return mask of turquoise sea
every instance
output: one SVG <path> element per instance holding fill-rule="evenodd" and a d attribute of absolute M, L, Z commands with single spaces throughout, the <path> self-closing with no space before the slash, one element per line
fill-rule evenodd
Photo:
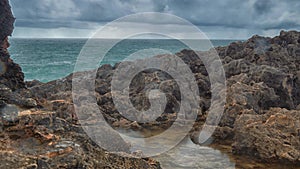
<path fill-rule="evenodd" d="M 35 79 L 44 82 L 46 82 L 64 77 L 73 72 L 76 61 L 79 54 L 87 39 L 23 39 L 11 38 L 9 51 L 13 60 L 21 66 L 27 81 Z M 157 48 L 169 51 L 171 53 L 180 52 L 182 49 L 189 48 L 178 40 L 164 39 L 128 39 L 120 42 L 107 53 L 101 64 L 114 64 L 123 60 L 131 54 L 140 50 L 152 48 Z M 224 46 L 236 40 L 211 40 L 212 44 L 215 46 Z M 104 39 L 101 43 L 107 43 Z"/>

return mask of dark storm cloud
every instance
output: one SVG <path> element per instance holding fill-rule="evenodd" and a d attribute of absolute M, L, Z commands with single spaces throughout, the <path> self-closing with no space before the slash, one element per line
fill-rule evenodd
<path fill-rule="evenodd" d="M 239 29 L 257 29 L 261 30 L 280 29 L 299 29 L 300 25 L 300 1 L 296 0 L 215 0 L 124 0 L 10 0 L 14 14 L 17 19 L 16 24 L 17 27 L 48 28 L 55 28 L 64 27 L 90 29 L 95 24 L 108 22 L 123 16 L 139 12 L 164 12 L 176 15 L 188 20 L 198 26 L 217 27 Z M 138 18 L 139 21 L 148 21 L 143 18 Z M 157 18 L 155 22 L 164 22 Z M 172 21 L 167 21 L 171 23 Z"/>
<path fill-rule="evenodd" d="M 259 0 L 261 1 L 256 1 L 253 6 L 254 6 L 255 12 L 257 12 L 257 14 L 262 15 L 260 14 L 268 13 L 271 9 L 273 6 L 272 1 L 270 0 Z"/>
<path fill-rule="evenodd" d="M 174 14 L 187 19 L 193 23 L 200 26 L 220 26 L 236 28 L 253 28 L 266 29 L 281 28 L 285 29 L 289 26 L 300 26 L 300 21 L 299 19 L 300 13 L 299 9 L 300 1 L 266 0 L 219 0 L 211 1 L 207 0 L 199 1 L 190 1 L 184 0 L 182 1 L 170 0 L 168 6 L 170 12 Z"/>

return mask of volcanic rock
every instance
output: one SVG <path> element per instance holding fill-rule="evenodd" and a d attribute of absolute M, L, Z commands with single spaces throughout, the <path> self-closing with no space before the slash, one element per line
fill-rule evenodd
<path fill-rule="evenodd" d="M 284 139 L 271 134 L 267 136 L 272 140 L 279 140 L 282 144 L 274 144 L 273 149 L 278 149 L 281 154 L 273 155 L 265 155 L 268 150 L 259 147 L 255 144 L 250 144 L 250 141 L 245 143 L 240 138 L 246 138 L 249 131 L 249 139 L 253 139 L 260 136 L 252 133 L 259 132 L 260 130 L 247 130 L 247 132 L 243 132 L 246 128 L 245 122 L 242 117 L 251 117 L 255 124 L 255 118 L 260 124 L 260 118 L 270 115 L 270 111 L 284 109 L 280 114 L 287 114 L 290 118 L 291 122 L 297 122 L 297 113 L 288 113 L 299 109 L 300 99 L 300 53 L 299 32 L 293 31 L 286 32 L 282 31 L 279 36 L 272 38 L 267 38 L 255 35 L 245 42 L 236 42 L 224 47 L 217 47 L 216 50 L 219 54 L 225 70 L 227 83 L 227 89 L 223 89 L 222 92 L 227 91 L 227 96 L 224 113 L 218 126 L 213 136 L 215 143 L 223 144 L 233 143 L 234 153 L 249 155 L 268 162 L 281 161 L 295 163 L 299 164 L 297 153 L 300 147 L 296 144 L 291 144 L 289 149 L 282 148 Z M 145 70 L 139 73 L 133 78 L 129 87 L 130 100 L 137 111 L 145 110 L 149 109 L 151 105 L 147 93 L 152 90 L 159 90 L 163 92 L 167 99 L 166 107 L 163 113 L 154 121 L 143 123 L 136 122 L 131 120 L 130 114 L 135 111 L 130 110 L 120 113 L 116 108 L 113 101 L 111 89 L 111 85 L 112 77 L 119 64 L 114 65 L 116 66 L 104 65 L 97 70 L 96 79 L 88 79 L 92 76 L 87 76 L 88 81 L 95 80 L 95 99 L 106 121 L 115 128 L 119 128 L 137 130 L 164 130 L 169 128 L 177 118 L 183 118 L 177 116 L 182 98 L 181 91 L 178 85 L 171 76 L 162 71 L 154 69 Z M 68 117 L 58 116 L 68 120 L 70 122 L 76 120 L 76 114 L 72 108 L 72 78 L 85 73 L 75 73 L 64 78 L 43 84 L 37 83 L 29 87 L 35 97 L 43 108 L 49 106 L 49 110 L 58 112 L 60 114 L 69 113 Z M 211 51 L 197 52 L 189 50 L 183 50 L 175 55 L 179 57 L 190 67 L 198 84 L 199 94 L 201 98 L 199 102 L 200 108 L 196 122 L 191 132 L 192 136 L 200 130 L 206 119 L 210 107 L 211 89 L 208 73 L 202 61 L 198 58 L 197 54 L 209 56 Z M 274 126 L 270 125 L 263 125 L 268 133 L 273 132 Z M 139 64 L 140 60 L 128 63 L 133 66 L 129 71 L 134 71 L 134 64 Z M 128 72 L 122 72 L 122 77 L 126 77 Z M 259 146 L 266 146 L 264 142 L 259 142 Z M 155 57 L 168 57 L 169 55 L 161 55 Z M 294 135 L 295 139 L 300 140 L 298 135 Z M 288 157 L 289 151 L 292 151 L 291 157 Z M 61 103 L 56 100 L 66 100 Z M 82 96 L 81 99 L 90 100 Z M 254 154 L 252 149 L 257 149 Z M 262 136 L 265 130 L 261 130 Z M 290 127 L 286 125 L 286 130 Z M 239 128 L 243 131 L 238 132 Z M 122 115 L 128 115 L 126 118 Z M 291 130 L 297 130 L 296 127 Z M 193 138 L 196 143 L 197 139 Z M 284 132 L 289 133 L 290 130 Z"/>
<path fill-rule="evenodd" d="M 234 128 L 235 132 L 235 137 L 233 147 L 233 152 L 237 154 L 245 154 L 257 157 L 267 162 L 278 162 L 278 160 L 282 162 L 291 162 L 299 165 L 300 159 L 300 112 L 295 110 L 290 111 L 286 109 L 278 108 L 271 108 L 264 113 L 260 115 L 256 114 L 244 114 L 238 117 L 236 120 Z"/>

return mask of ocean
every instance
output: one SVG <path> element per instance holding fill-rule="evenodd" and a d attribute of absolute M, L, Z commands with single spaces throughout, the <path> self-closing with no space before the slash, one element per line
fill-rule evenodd
<path fill-rule="evenodd" d="M 87 39 L 25 39 L 11 38 L 9 51 L 13 60 L 20 65 L 25 75 L 25 80 L 29 81 L 35 79 L 44 82 L 46 82 L 61 78 L 66 76 L 73 72 L 76 61 L 79 54 Z M 162 49 L 174 54 L 188 47 L 178 40 L 164 39 L 128 39 L 120 42 L 109 51 L 99 65 L 106 64 L 114 65 L 116 63 L 121 61 L 126 58 L 131 54 L 144 49 L 155 48 Z M 213 46 L 224 46 L 237 40 L 211 40 Z M 104 39 L 101 43 L 106 43 Z"/>

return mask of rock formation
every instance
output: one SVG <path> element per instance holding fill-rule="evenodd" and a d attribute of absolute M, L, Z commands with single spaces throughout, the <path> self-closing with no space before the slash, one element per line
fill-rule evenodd
<path fill-rule="evenodd" d="M 300 68 L 300 33 L 295 31 L 286 32 L 282 31 L 279 36 L 272 38 L 267 38 L 255 36 L 242 43 L 233 43 L 227 47 L 218 48 L 221 57 L 224 58 L 224 63 L 228 84 L 228 95 L 226 107 L 220 126 L 220 131 L 226 131 L 225 134 L 215 133 L 217 135 L 225 137 L 230 136 L 233 142 L 233 152 L 237 154 L 246 154 L 258 158 L 263 161 L 272 162 L 276 161 L 289 162 L 299 165 L 300 160 L 299 127 L 299 111 L 300 97 L 300 80 L 299 76 Z"/>
<path fill-rule="evenodd" d="M 19 65 L 13 62 L 7 50 L 9 46 L 8 37 L 12 33 L 14 20 L 8 1 L 9 0 L 2 0 L 0 3 L 0 158 L 0 168 L 25 168 L 29 169 L 40 168 L 46 169 L 51 168 L 129 168 L 160 168 L 159 164 L 150 158 L 144 159 L 126 153 L 129 149 L 129 145 L 123 142 L 118 142 L 120 136 L 116 133 L 110 133 L 113 140 L 109 140 L 109 144 L 120 146 L 118 149 L 125 154 L 110 153 L 100 147 L 87 136 L 80 125 L 75 122 L 71 113 L 73 108 L 71 103 L 67 99 L 63 101 L 56 100 L 48 100 L 54 107 L 50 108 L 45 105 L 41 108 L 41 103 L 48 101 L 34 99 L 31 91 L 27 89 L 24 80 L 24 76 Z M 27 84 L 27 86 L 41 84 L 32 82 Z M 62 93 L 65 91 L 62 87 Z"/>
<path fill-rule="evenodd" d="M 224 66 L 227 80 L 227 97 L 224 114 L 213 136 L 214 143 L 231 145 L 233 154 L 249 156 L 261 161 L 271 163 L 281 162 L 296 165 L 300 165 L 300 61 L 300 33 L 295 31 L 282 31 L 279 36 L 268 38 L 255 36 L 243 42 L 234 42 L 227 46 L 216 48 Z M 0 168 L 108 168 L 161 168 L 157 162 L 149 158 L 143 159 L 131 154 L 123 156 L 118 153 L 110 153 L 101 148 L 86 135 L 82 128 L 85 124 L 79 125 L 72 98 L 72 78 L 85 72 L 72 74 L 64 78 L 46 83 L 35 81 L 25 83 L 23 74 L 20 67 L 11 60 L 7 51 L 8 43 L 7 38 L 12 32 L 14 19 L 11 13 L 8 0 L 0 1 L 0 48 L 0 115 L 1 119 L 0 128 Z M 167 100 L 165 112 L 153 122 L 141 123 L 124 118 L 117 110 L 112 99 L 111 88 L 112 76 L 119 64 L 115 65 L 103 65 L 97 70 L 95 94 L 98 105 L 108 123 L 115 128 L 138 130 L 160 131 L 169 128 L 177 117 L 182 94 L 178 85 L 171 76 L 162 71 L 152 69 L 141 72 L 134 78 L 130 86 L 130 100 L 137 110 L 147 110 L 151 104 L 146 93 L 151 89 L 159 89 L 165 93 Z M 210 51 L 200 52 L 184 50 L 176 54 L 191 68 L 198 85 L 201 99 L 199 103 L 200 108 L 194 127 L 189 133 L 192 139 L 197 142 L 196 136 L 206 119 L 208 110 L 210 106 L 211 92 L 209 77 L 203 62 L 197 57 L 196 53 L 209 57 Z M 111 133 L 114 141 L 108 140 L 104 144 L 115 144 L 120 151 L 125 154 L 129 152 L 129 145 L 121 140 L 117 133 Z M 86 100 L 85 111 L 90 114 L 88 98 L 82 97 L 81 99 Z M 92 113 L 87 118 L 91 124 L 97 123 Z M 165 55 L 155 57 L 169 57 Z M 99 131 L 98 136 L 104 131 Z"/>
<path fill-rule="evenodd" d="M 246 154 L 251 156 L 255 156 L 265 161 L 270 162 L 290 162 L 299 163 L 299 159 L 300 155 L 299 150 L 300 141 L 299 136 L 300 114 L 299 110 L 294 110 L 290 111 L 286 109 L 282 108 L 271 108 L 265 112 L 261 115 L 245 113 L 239 116 L 236 122 L 234 127 L 235 131 L 235 141 L 233 145 L 233 149 L 234 153 L 241 154 Z"/>
<path fill-rule="evenodd" d="M 279 36 L 272 38 L 254 36 L 247 41 L 231 43 L 229 46 L 216 48 L 223 63 L 227 80 L 227 100 L 223 116 L 214 134 L 214 144 L 232 144 L 233 153 L 254 157 L 258 160 L 266 162 L 281 162 L 299 165 L 300 161 L 299 127 L 300 87 L 300 33 L 295 31 L 286 32 L 282 31 Z M 166 129 L 171 126 L 177 116 L 181 94 L 178 85 L 168 74 L 158 70 L 149 70 L 139 73 L 133 80 L 130 87 L 131 102 L 138 109 L 149 109 L 149 100 L 145 94 L 151 89 L 159 89 L 167 95 L 167 105 L 164 113 L 153 122 L 145 123 L 140 123 L 132 121 L 123 117 L 114 106 L 110 89 L 112 76 L 118 64 L 114 66 L 104 65 L 98 69 L 95 89 L 97 102 L 106 119 L 113 127 L 137 130 L 157 130 Z M 70 105 L 72 101 L 71 91 L 72 75 L 62 79 L 43 84 L 33 85 L 30 89 L 34 94 L 35 98 L 40 101 L 42 107 L 50 106 L 52 110 L 64 115 L 67 110 L 69 114 L 68 120 L 72 121 L 76 115 Z M 199 114 L 193 129 L 190 134 L 193 140 L 198 141 L 194 137 L 200 129 L 206 118 L 211 96 L 208 74 L 202 61 L 197 57 L 195 52 L 190 50 L 184 50 L 176 54 L 191 68 L 197 81 L 201 98 Z M 65 103 L 57 103 L 50 100 L 65 100 Z M 209 55 L 209 51 L 199 53 L 203 55 Z M 41 103 L 43 99 L 47 103 Z"/>
<path fill-rule="evenodd" d="M 15 19 L 12 14 L 8 1 L 5 0 L 0 2 L 0 12 L 1 10 L 0 17 L 0 89 L 1 93 L 0 98 L 0 106 L 7 104 L 15 104 L 22 107 L 33 107 L 37 105 L 34 100 L 25 96 L 25 95 L 21 96 L 19 93 L 23 91 L 25 88 L 24 75 L 19 65 L 13 62 L 7 50 L 9 46 L 8 37 L 12 34 L 14 21 Z"/>
<path fill-rule="evenodd" d="M 25 87 L 24 80 L 24 75 L 21 70 L 21 69 L 18 64 L 14 63 L 10 58 L 9 53 L 8 55 L 7 48 L 9 47 L 8 36 L 12 35 L 13 27 L 14 29 L 13 24 L 15 19 L 12 14 L 9 4 L 7 0 L 5 0 L 0 2 L 0 30 L 1 28 L 0 35 L 0 83 L 5 85 L 11 89 L 14 90 Z"/>

